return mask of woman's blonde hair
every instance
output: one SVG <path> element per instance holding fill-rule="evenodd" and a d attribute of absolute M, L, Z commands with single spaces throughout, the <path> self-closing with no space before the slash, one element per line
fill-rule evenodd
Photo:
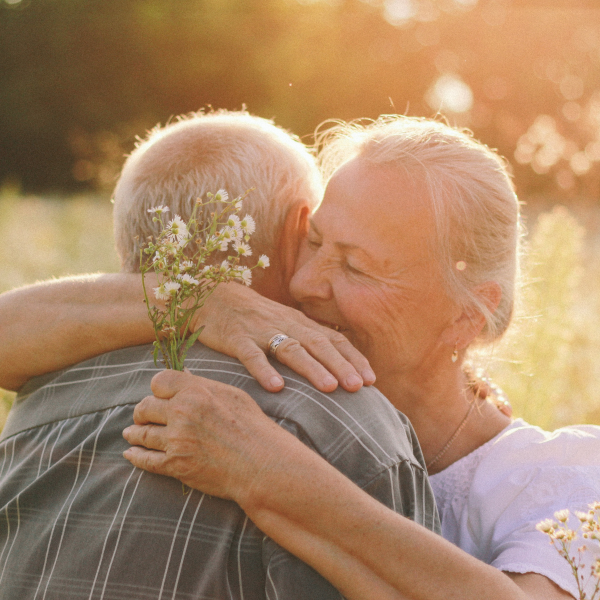
<path fill-rule="evenodd" d="M 434 219 L 436 235 L 435 253 L 440 264 L 448 292 L 461 306 L 474 308 L 484 315 L 486 324 L 479 337 L 478 342 L 490 342 L 499 338 L 507 328 L 513 314 L 519 269 L 521 229 L 518 200 L 504 160 L 496 153 L 474 139 L 470 132 L 455 129 L 439 121 L 395 115 L 385 115 L 374 121 L 326 122 L 317 130 L 316 139 L 322 171 L 326 180 L 344 163 L 357 157 L 370 163 L 398 167 L 406 175 L 424 183 Z M 503 291 L 500 303 L 495 311 L 491 311 L 474 288 L 488 281 L 495 281 Z"/>

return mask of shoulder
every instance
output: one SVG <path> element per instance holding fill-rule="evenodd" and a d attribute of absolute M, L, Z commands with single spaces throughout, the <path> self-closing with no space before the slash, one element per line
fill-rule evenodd
<path fill-rule="evenodd" d="M 351 393 L 340 388 L 330 393 L 323 393 L 317 390 L 305 379 L 284 366 L 273 363 L 284 378 L 285 386 L 279 393 L 268 393 L 250 376 L 240 375 L 235 384 L 254 398 L 264 412 L 347 475 L 351 474 L 356 483 L 361 484 L 356 478 L 356 466 L 361 464 L 363 483 L 400 462 L 409 463 L 412 468 L 424 471 L 420 448 L 415 434 L 407 418 L 396 410 L 386 398 L 374 387 L 364 387 L 357 392 Z"/>
<path fill-rule="evenodd" d="M 520 546 L 525 554 L 533 548 L 548 546 L 547 538 L 535 529 L 536 524 L 561 509 L 581 510 L 600 496 L 600 426 L 574 426 L 548 432 L 518 419 L 487 444 L 432 478 L 432 484 L 439 499 L 445 536 L 488 563 L 498 560 L 500 555 L 508 556 Z"/>

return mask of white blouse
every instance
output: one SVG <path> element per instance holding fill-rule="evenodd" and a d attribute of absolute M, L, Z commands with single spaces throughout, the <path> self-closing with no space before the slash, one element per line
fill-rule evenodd
<path fill-rule="evenodd" d="M 555 511 L 565 509 L 587 511 L 589 502 L 600 501 L 600 427 L 588 425 L 565 427 L 549 433 L 518 419 L 487 443 L 430 478 L 440 513 L 443 537 L 484 562 L 504 571 L 519 573 L 535 572 L 546 576 L 566 591 L 579 598 L 575 581 L 568 564 L 550 543 L 548 536 L 535 530 L 536 523 L 553 516 Z M 585 540 L 586 549 L 584 564 L 591 565 L 600 554 L 599 542 Z M 575 529 L 580 522 L 573 514 L 568 524 Z M 586 590 L 590 594 L 595 582 L 590 581 Z M 573 542 L 572 550 L 582 543 Z"/>

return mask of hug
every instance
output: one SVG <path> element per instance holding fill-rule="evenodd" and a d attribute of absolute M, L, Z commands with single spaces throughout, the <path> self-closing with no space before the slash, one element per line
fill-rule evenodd
<path fill-rule="evenodd" d="M 551 434 L 513 417 L 507 399 L 472 367 L 473 352 L 498 341 L 510 325 L 519 291 L 520 207 L 503 159 L 466 133 L 433 120 L 388 115 L 371 122 L 335 123 L 318 133 L 316 157 L 296 138 L 270 122 L 243 112 L 197 113 L 151 132 L 127 159 L 115 191 L 115 237 L 123 272 L 53 281 L 0 294 L 0 329 L 7 344 L 0 351 L 0 386 L 20 391 L 0 440 L 0 599 L 266 598 L 553 599 L 580 597 L 569 565 L 535 526 L 561 509 L 582 510 L 600 498 L 600 427 L 567 427 Z M 144 305 L 139 272 L 139 241 L 157 233 L 149 209 L 163 204 L 186 221 L 197 198 L 222 188 L 237 196 L 251 190 L 243 205 L 257 223 L 252 250 L 269 255 L 271 266 L 257 275 L 251 289 L 235 283 L 221 285 L 198 312 L 193 328 L 205 327 L 189 355 L 186 372 L 162 371 L 152 362 L 153 331 Z M 597 559 L 591 547 L 582 552 L 589 566 Z"/>

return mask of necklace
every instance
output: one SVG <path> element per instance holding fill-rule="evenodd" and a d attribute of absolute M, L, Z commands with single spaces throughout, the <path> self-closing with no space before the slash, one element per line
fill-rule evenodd
<path fill-rule="evenodd" d="M 428 470 L 441 459 L 464 428 L 470 415 L 471 415 L 476 403 L 476 397 L 471 403 L 469 408 L 465 416 L 452 435 L 444 446 L 432 460 L 426 465 L 426 469 Z"/>

